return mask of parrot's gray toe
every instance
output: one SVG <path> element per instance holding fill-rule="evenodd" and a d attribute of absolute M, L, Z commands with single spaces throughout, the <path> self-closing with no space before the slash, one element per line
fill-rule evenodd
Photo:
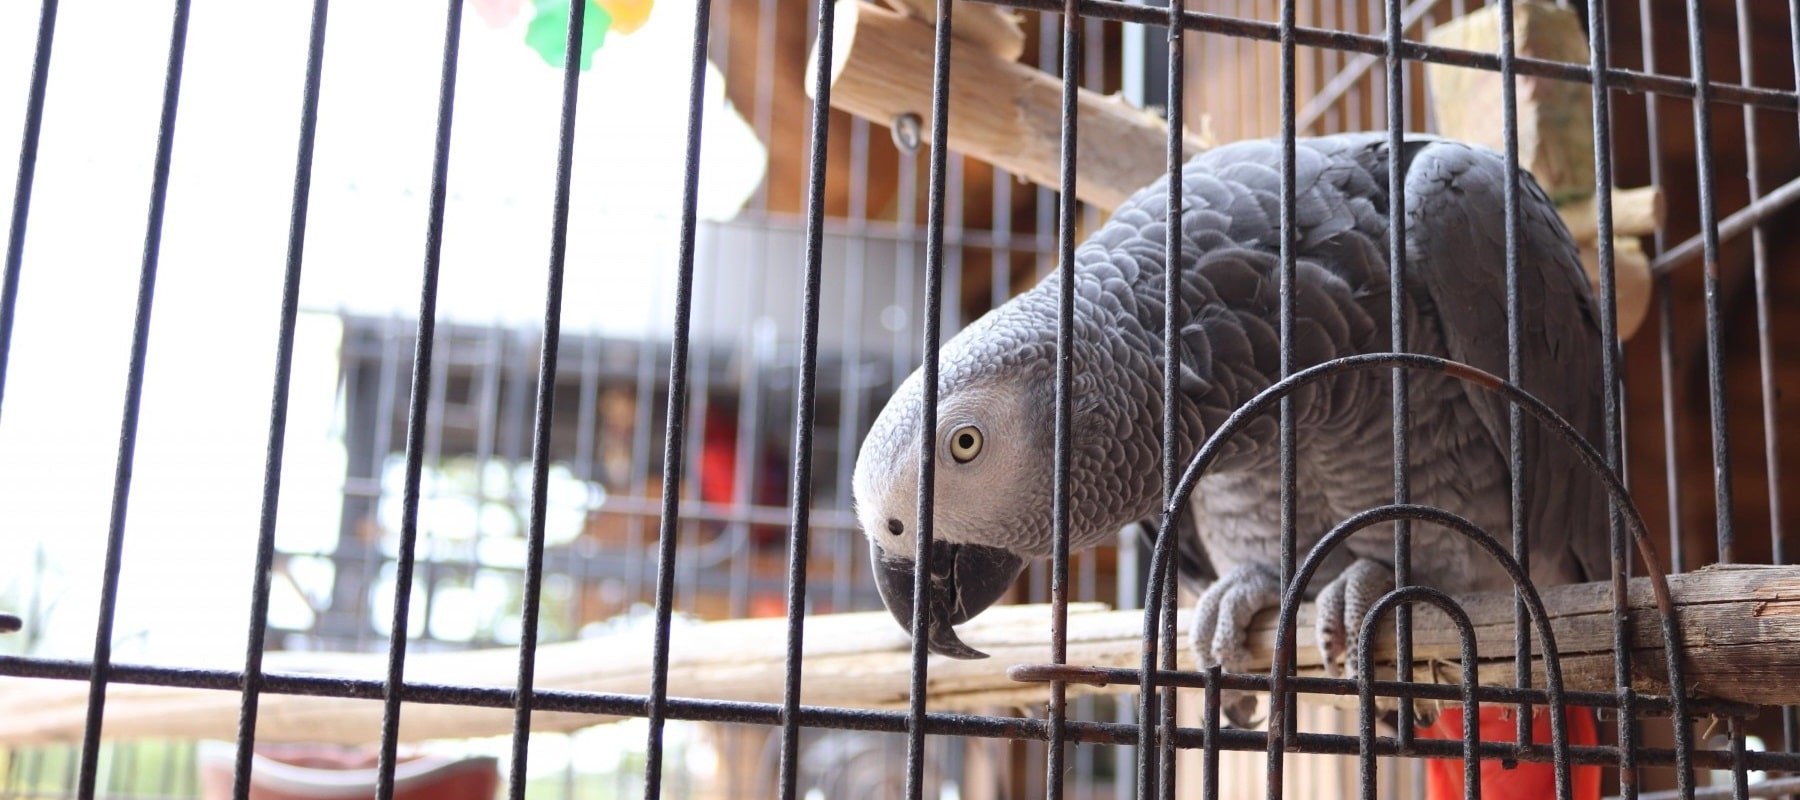
<path fill-rule="evenodd" d="M 1251 666 L 1250 653 L 1246 645 L 1246 632 L 1255 613 L 1279 604 L 1280 588 L 1278 576 L 1262 565 L 1242 564 L 1235 567 L 1206 589 L 1199 598 L 1190 635 L 1199 666 L 1204 668 L 1216 665 L 1228 672 L 1246 672 Z"/>
<path fill-rule="evenodd" d="M 1387 564 L 1369 558 L 1359 558 L 1321 591 L 1316 600 L 1317 620 L 1317 639 L 1327 675 L 1333 677 L 1353 677 L 1356 673 L 1354 638 L 1368 611 L 1381 597 L 1394 588 L 1393 571 Z"/>
<path fill-rule="evenodd" d="M 1221 693 L 1221 714 L 1231 727 L 1239 729 L 1253 729 L 1263 721 L 1255 716 L 1257 705 L 1257 696 L 1246 692 L 1228 691 Z"/>
<path fill-rule="evenodd" d="M 1219 666 L 1225 671 L 1242 673 L 1254 670 L 1246 643 L 1246 631 L 1256 612 L 1280 604 L 1279 576 L 1265 567 L 1253 564 L 1241 564 L 1229 571 L 1202 593 L 1197 603 L 1190 638 L 1200 668 Z M 1220 696 L 1222 717 L 1234 728 L 1248 729 L 1261 723 L 1255 716 L 1258 702 L 1256 694 L 1226 689 Z"/>

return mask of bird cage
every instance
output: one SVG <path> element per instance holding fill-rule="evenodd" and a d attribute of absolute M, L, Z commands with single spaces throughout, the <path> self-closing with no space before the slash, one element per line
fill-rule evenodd
<path fill-rule="evenodd" d="M 1188 0 L 1175 6 L 1107 0 L 450 0 L 443 4 L 236 4 L 186 0 L 117 8 L 46 1 L 0 7 L 0 129 L 21 130 L 0 299 L 0 630 L 0 798 L 371 796 L 740 797 L 1450 797 L 1471 778 L 1557 797 L 1747 797 L 1799 793 L 1797 573 L 1785 565 L 1793 321 L 1776 313 L 1800 271 L 1783 268 L 1800 154 L 1800 6 L 1636 0 Z M 985 661 L 931 655 L 925 593 L 895 605 L 857 493 L 855 463 L 885 407 L 970 324 L 1035 287 L 1077 314 L 1068 266 L 1119 210 L 1166 215 L 1162 196 L 1128 199 L 1191 159 L 1238 142 L 1360 132 L 1395 153 L 1417 132 L 1485 145 L 1544 192 L 1483 207 L 1493 220 L 1553 211 L 1590 292 L 1597 367 L 1592 431 L 1570 426 L 1506 364 L 1487 370 L 1397 346 L 1279 372 L 1185 450 L 1159 418 L 1156 511 L 1074 549 L 1062 523 L 993 608 L 958 624 Z M 1418 571 L 1379 601 L 1378 674 L 1330 677 L 1311 648 L 1310 595 L 1272 604 L 1250 629 L 1253 671 L 1201 666 L 1178 626 L 1207 584 L 1187 581 L 1186 503 L 1232 435 L 1274 421 L 1308 383 L 1359 370 L 1402 384 L 1448 374 L 1510 408 L 1506 426 L 1541 425 L 1571 470 L 1604 486 L 1609 570 L 1584 582 L 1444 596 Z M 1446 428 L 1381 396 L 1378 414 L 1410 415 L 1377 477 L 1395 496 L 1332 521 L 1329 536 L 1433 524 L 1491 544 L 1492 569 L 1520 577 L 1531 538 L 1581 532 L 1489 529 L 1409 496 L 1426 474 L 1404 454 Z M 1278 157 L 1264 206 L 1273 274 L 1296 270 L 1297 162 Z M 1042 399 L 1047 455 L 1071 458 L 1078 370 Z M 1265 465 L 1274 505 L 1310 502 L 1282 460 L 1316 457 L 1303 438 Z M 1481 334 L 1500 353 L 1552 323 L 1526 303 Z M 1246 728 L 1220 716 L 1225 699 L 1248 690 L 1267 716 Z M 1045 490 L 1044 519 L 1085 501 L 1068 473 Z M 1279 575 L 1289 581 L 1318 555 L 1289 541 Z M 1263 295 L 1270 320 L 1302 291 L 1277 281 Z M 1268 322 L 1270 340 L 1290 351 L 1295 330 Z M 1478 700 L 1481 742 L 1459 738 Z M 1472 654 L 1446 619 L 1470 620 Z"/>

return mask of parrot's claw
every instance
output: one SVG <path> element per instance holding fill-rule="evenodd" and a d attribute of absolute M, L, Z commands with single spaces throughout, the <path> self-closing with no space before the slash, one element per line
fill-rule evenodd
<path fill-rule="evenodd" d="M 1246 643 L 1246 632 L 1256 612 L 1279 605 L 1281 588 L 1278 575 L 1262 565 L 1242 564 L 1235 567 L 1207 588 L 1198 600 L 1190 633 L 1190 640 L 1200 668 L 1219 666 L 1223 671 L 1241 673 L 1250 671 L 1253 667 Z M 1256 707 L 1255 695 L 1239 691 L 1223 691 L 1221 695 L 1221 712 L 1234 728 L 1249 728 L 1258 723 L 1252 716 Z"/>
<path fill-rule="evenodd" d="M 1353 646 L 1368 611 L 1380 598 L 1394 588 L 1393 571 L 1388 565 L 1368 558 L 1359 558 L 1337 577 L 1326 585 L 1316 598 L 1317 643 L 1322 655 L 1326 674 L 1331 677 L 1354 677 L 1356 667 Z"/>

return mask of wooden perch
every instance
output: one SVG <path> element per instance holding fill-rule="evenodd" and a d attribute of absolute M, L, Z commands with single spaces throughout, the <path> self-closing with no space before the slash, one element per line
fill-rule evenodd
<path fill-rule="evenodd" d="M 1614 274 L 1617 299 L 1617 322 L 1620 340 L 1628 340 L 1647 317 L 1652 291 L 1649 259 L 1637 238 L 1614 238 Z M 1582 245 L 1578 255 L 1597 296 L 1600 288 L 1599 255 L 1596 245 L 1592 242 Z"/>
<path fill-rule="evenodd" d="M 955 40 L 951 52 L 949 147 L 1051 188 L 1059 185 L 1061 82 L 1042 71 L 999 56 L 965 40 Z M 934 36 L 931 25 L 862 0 L 838 0 L 831 86 L 831 106 L 888 127 L 905 114 L 918 114 L 922 136 L 929 140 Z M 1166 172 L 1166 124 L 1154 115 L 1130 106 L 1121 99 L 1081 89 L 1079 100 L 1080 129 L 1076 196 L 1109 211 Z M 1205 150 L 1206 142 L 1190 134 L 1185 151 L 1189 157 Z M 809 58 L 808 92 L 814 84 L 815 58 Z M 956 17 L 952 31 L 961 29 L 964 19 Z"/>
<path fill-rule="evenodd" d="M 1613 234 L 1619 238 L 1650 236 L 1663 224 L 1666 214 L 1664 198 L 1660 190 L 1653 186 L 1628 189 L 1614 189 L 1611 194 Z M 1590 194 L 1582 199 L 1570 201 L 1559 207 L 1559 212 L 1575 241 L 1586 246 L 1597 239 L 1597 204 L 1595 195 Z"/>
<path fill-rule="evenodd" d="M 1667 577 L 1680 622 L 1689 695 L 1757 705 L 1779 705 L 1800 701 L 1800 687 L 1793 684 L 1800 670 L 1800 568 L 1726 564 Z M 1609 582 L 1544 588 L 1540 592 L 1551 621 L 1567 690 L 1613 692 L 1613 621 Z M 1508 685 L 1513 682 L 1514 599 L 1510 592 L 1458 597 L 1475 627 L 1482 685 Z M 1629 585 L 1633 686 L 1643 693 L 1669 694 L 1661 626 L 1648 578 L 1636 578 Z M 1414 660 L 1422 666 L 1429 665 L 1442 683 L 1460 681 L 1460 647 L 1454 630 L 1435 608 L 1415 609 Z M 1266 613 L 1253 622 L 1253 644 L 1258 661 L 1264 663 L 1273 653 L 1274 616 Z M 1301 647 L 1298 659 L 1301 674 L 1321 674 L 1316 648 Z M 1377 640 L 1377 661 L 1391 660 L 1394 628 L 1388 625 Z M 1311 605 L 1301 608 L 1299 631 L 1312 631 Z M 1533 661 L 1534 686 L 1545 685 L 1542 658 Z M 1533 655 L 1541 657 L 1541 643 L 1534 638 Z"/>
<path fill-rule="evenodd" d="M 1800 567 L 1712 567 L 1668 578 L 1681 621 L 1691 695 L 1765 705 L 1800 703 Z M 814 616 L 806 619 L 803 703 L 893 709 L 907 705 L 910 656 L 908 638 L 886 612 Z M 993 657 L 976 662 L 932 657 L 928 683 L 932 710 L 972 710 L 1043 703 L 1045 687 L 1008 680 L 1009 666 L 1049 663 L 1049 607 L 1035 605 L 993 608 L 959 629 L 964 639 Z M 669 683 L 671 695 L 775 703 L 782 699 L 785 621 L 766 618 L 677 625 L 672 638 Z M 104 735 L 111 738 L 231 738 L 236 734 L 237 693 L 116 684 L 109 688 Z M 643 694 L 650 683 L 650 631 L 640 629 L 601 638 L 539 647 L 536 685 L 540 688 Z M 1548 587 L 1542 593 L 1558 643 L 1568 690 L 1610 691 L 1612 676 L 1612 622 L 1609 583 Z M 83 731 L 87 688 L 84 682 L 7 679 L 0 683 L 0 746 L 76 740 Z M 376 739 L 382 710 L 380 702 L 266 694 L 261 699 L 258 740 L 363 743 Z M 1136 667 L 1141 656 L 1141 611 L 1109 611 L 1100 604 L 1072 604 L 1069 611 L 1068 663 L 1093 666 Z M 1481 683 L 1503 685 L 1512 682 L 1514 606 L 1510 592 L 1460 597 L 1476 628 Z M 409 703 L 402 717 L 400 736 L 409 741 L 503 735 L 510 729 L 511 710 Z M 421 653 L 407 660 L 409 681 L 512 687 L 516 651 L 498 649 L 463 653 Z M 1634 681 L 1642 692 L 1667 694 L 1659 619 L 1645 577 L 1631 583 Z M 1421 672 L 1446 682 L 1458 680 L 1458 642 L 1434 609 L 1419 608 L 1413 647 Z M 385 672 L 380 654 L 270 653 L 268 671 L 376 679 Z M 1274 638 L 1274 612 L 1265 610 L 1252 624 L 1250 646 L 1259 670 L 1266 670 Z M 1299 612 L 1299 673 L 1319 674 L 1319 654 L 1311 644 L 1313 608 L 1307 603 Z M 611 720 L 599 716 L 538 712 L 533 729 L 565 731 Z M 1375 642 L 1378 660 L 1393 658 L 1392 626 Z M 1070 694 L 1129 691 L 1132 687 L 1071 685 Z M 1305 702 L 1341 704 L 1351 699 L 1303 695 Z M 1183 670 L 1195 666 L 1185 643 L 1178 651 Z M 1544 685 L 1540 662 L 1535 685 Z"/>
<path fill-rule="evenodd" d="M 1532 76 L 1516 77 L 1518 151 L 1522 167 L 1531 172 L 1550 197 L 1559 204 L 1593 194 L 1595 179 L 1590 86 Z M 1502 77 L 1498 72 L 1427 63 L 1426 72 L 1432 110 L 1439 132 L 1448 137 L 1501 149 L 1505 118 L 1502 100 Z M 1569 63 L 1587 63 L 1589 51 L 1580 21 L 1573 11 L 1547 2 L 1519 2 L 1513 13 L 1516 55 Z M 1429 44 L 1445 47 L 1491 53 L 1499 51 L 1499 6 L 1488 6 L 1435 28 L 1426 38 Z"/>
<path fill-rule="evenodd" d="M 953 11 L 952 37 L 978 46 L 1007 61 L 1017 61 L 1024 53 L 1025 35 L 1016 14 L 999 6 L 976 2 L 962 2 L 958 1 Z M 885 0 L 886 5 L 930 25 L 935 25 L 937 17 L 935 0 Z M 813 85 L 809 78 L 807 86 Z"/>

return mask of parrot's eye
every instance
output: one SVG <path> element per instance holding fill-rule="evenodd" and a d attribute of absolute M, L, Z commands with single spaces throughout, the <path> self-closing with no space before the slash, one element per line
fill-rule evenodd
<path fill-rule="evenodd" d="M 972 461 L 980 454 L 983 444 L 983 435 L 977 427 L 970 425 L 955 430 L 950 439 L 950 452 L 954 460 L 958 463 L 968 463 Z"/>

